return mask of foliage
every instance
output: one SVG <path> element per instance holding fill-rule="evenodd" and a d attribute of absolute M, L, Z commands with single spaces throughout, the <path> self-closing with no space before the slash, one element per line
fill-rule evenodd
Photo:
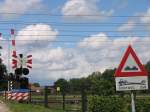
<path fill-rule="evenodd" d="M 38 87 L 40 87 L 40 84 L 38 83 L 33 83 L 33 86 Z"/>
<path fill-rule="evenodd" d="M 108 69 L 104 71 L 105 72 L 101 74 L 100 72 L 92 74 L 92 75 L 87 78 L 90 78 L 91 82 L 91 90 L 90 90 L 92 94 L 103 95 L 107 96 L 110 95 L 114 94 L 115 92 L 115 85 L 113 77 L 114 71 L 115 70 L 108 70 Z"/>
<path fill-rule="evenodd" d="M 150 107 L 150 103 L 149 99 L 137 99 L 136 102 L 136 108 L 137 112 L 150 112 L 150 108 L 148 107 Z"/>
<path fill-rule="evenodd" d="M 85 90 L 86 88 L 87 93 L 95 95 L 102 95 L 107 96 L 116 94 L 115 85 L 115 78 L 114 80 L 115 69 L 106 69 L 103 73 L 99 72 L 94 72 L 87 77 L 85 78 L 75 78 L 71 79 L 68 81 L 66 81 L 65 79 L 61 80 L 63 79 L 59 79 L 55 82 L 55 86 L 56 84 L 60 86 L 61 86 L 61 81 L 64 81 L 65 80 L 65 83 L 66 83 L 68 87 L 67 88 L 67 92 L 69 93 L 73 93 L 73 94 L 77 93 L 81 93 L 81 89 L 84 87 Z M 148 61 L 145 66 L 145 67 L 148 71 L 149 74 L 150 72 L 150 61 Z M 150 90 L 146 91 L 138 91 L 138 93 L 149 93 L 150 91 Z M 117 94 L 119 94 L 123 96 L 125 92 L 117 92 Z M 150 81 L 149 82 L 149 87 L 150 85 Z M 149 79 L 150 80 L 150 76 Z"/>
<path fill-rule="evenodd" d="M 70 87 L 70 92 L 72 93 L 76 93 L 80 91 L 82 89 L 78 88 L 81 87 L 82 83 L 81 85 L 81 79 L 75 78 L 71 79 L 70 79 L 69 83 Z"/>
<path fill-rule="evenodd" d="M 62 94 L 66 94 L 69 90 L 69 85 L 67 81 L 68 80 L 62 79 L 60 79 L 56 81 L 54 85 L 56 86 L 54 87 L 60 87 L 60 91 Z"/>
<path fill-rule="evenodd" d="M 106 97 L 98 96 L 94 96 L 90 98 L 89 101 L 89 112 L 127 112 L 128 108 L 127 101 L 124 99 L 116 97 Z"/>
<path fill-rule="evenodd" d="M 8 107 L 10 108 L 11 112 L 65 112 L 61 110 L 52 110 L 48 108 L 44 108 L 44 106 L 34 105 L 30 104 L 26 104 L 16 103 L 12 102 L 14 103 L 8 103 Z"/>
<path fill-rule="evenodd" d="M 7 68 L 6 67 L 2 62 L 0 58 L 0 80 L 4 80 L 6 78 L 7 74 Z"/>
<path fill-rule="evenodd" d="M 131 109 L 131 98 L 127 96 L 125 97 L 111 97 L 97 96 L 93 96 L 89 98 L 89 105 L 88 109 L 89 107 L 89 112 L 129 112 Z M 140 97 L 138 100 L 138 98 L 135 100 L 136 112 L 150 112 L 150 103 L 149 101 L 150 99 L 148 98 L 145 99 L 144 97 Z"/>
<path fill-rule="evenodd" d="M 0 61 L 0 90 L 7 90 L 8 86 L 7 88 L 8 83 L 7 80 L 8 79 L 7 74 L 7 70 L 6 65 L 3 64 L 1 58 Z"/>
<path fill-rule="evenodd" d="M 148 61 L 145 66 L 145 67 L 149 74 L 150 74 L 150 61 Z"/>

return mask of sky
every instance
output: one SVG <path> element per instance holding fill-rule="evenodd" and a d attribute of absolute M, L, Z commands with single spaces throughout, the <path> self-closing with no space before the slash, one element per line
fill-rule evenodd
<path fill-rule="evenodd" d="M 38 82 L 43 85 L 48 85 L 53 84 L 56 80 L 60 78 L 64 78 L 68 80 L 71 78 L 75 78 L 86 77 L 95 71 L 103 72 L 105 69 L 116 68 L 119 64 L 125 50 L 129 44 L 131 44 L 144 65 L 149 60 L 150 50 L 149 51 L 150 44 L 150 26 L 149 28 L 150 20 L 150 0 L 25 0 L 0 0 L 0 31 L 2 34 L 2 38 L 0 44 L 4 47 L 1 51 L 4 62 L 8 67 L 8 71 L 12 72 L 11 63 L 11 42 L 10 29 L 15 29 L 16 49 L 18 54 L 23 53 L 25 57 L 30 54 L 33 56 L 33 67 L 30 71 L 29 77 L 31 82 Z"/>

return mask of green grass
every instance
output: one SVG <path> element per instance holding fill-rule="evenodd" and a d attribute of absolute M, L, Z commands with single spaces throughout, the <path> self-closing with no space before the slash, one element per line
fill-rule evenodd
<path fill-rule="evenodd" d="M 45 108 L 42 106 L 37 105 L 27 104 L 16 103 L 12 102 L 14 103 L 9 103 L 7 104 L 9 108 L 11 111 L 12 112 L 65 112 L 61 110 L 52 110 L 48 108 Z"/>

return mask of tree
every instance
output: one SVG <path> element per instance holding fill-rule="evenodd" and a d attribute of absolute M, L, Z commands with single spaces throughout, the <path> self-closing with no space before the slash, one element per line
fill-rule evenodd
<path fill-rule="evenodd" d="M 55 82 L 56 87 L 58 86 L 63 89 L 62 85 L 67 85 L 67 91 L 69 88 L 69 92 L 72 93 L 80 93 L 82 88 L 87 89 L 85 90 L 89 93 L 100 95 L 112 95 L 116 93 L 115 88 L 115 80 L 114 76 L 115 72 L 116 69 L 106 69 L 103 73 L 99 72 L 93 72 L 92 74 L 85 78 L 75 78 L 68 80 L 70 81 L 63 80 L 65 79 L 60 79 Z M 145 67 L 148 71 L 149 74 L 150 72 L 150 60 L 145 66 Z M 117 94 L 124 95 L 125 92 L 117 92 Z M 150 92 L 150 90 L 146 91 L 142 91 L 143 93 Z M 150 76 L 149 79 L 150 81 Z M 150 87 L 150 82 L 149 85 Z M 63 84 L 64 83 L 66 84 Z"/>
<path fill-rule="evenodd" d="M 90 86 L 89 92 L 93 94 L 102 95 L 111 95 L 115 93 L 115 88 L 114 77 L 113 79 L 114 71 L 116 70 L 110 69 L 106 69 L 103 73 L 99 72 L 94 72 L 90 75 L 88 77 L 89 81 L 87 82 L 91 84 L 90 85 L 89 88 Z"/>
<path fill-rule="evenodd" d="M 148 61 L 145 66 L 145 67 L 149 74 L 150 74 L 150 61 Z"/>
<path fill-rule="evenodd" d="M 81 84 L 82 86 L 81 81 L 81 79 L 77 78 L 72 78 L 74 79 L 70 79 L 69 83 L 70 87 L 70 92 L 73 93 L 79 93 L 81 89 Z"/>
<path fill-rule="evenodd" d="M 0 80 L 3 80 L 7 78 L 7 70 L 6 66 L 2 63 L 2 59 L 0 57 Z"/>
<path fill-rule="evenodd" d="M 69 92 L 69 83 L 67 82 L 68 81 L 62 78 L 60 79 L 59 79 L 54 83 L 55 87 L 60 87 L 60 90 L 61 94 L 67 94 L 65 93 Z"/>
<path fill-rule="evenodd" d="M 33 86 L 38 87 L 40 87 L 40 84 L 38 83 L 33 83 Z"/>
<path fill-rule="evenodd" d="M 81 93 L 81 91 L 83 88 L 89 91 L 91 85 L 90 80 L 91 79 L 85 78 L 72 78 L 74 79 L 70 79 L 69 83 L 70 87 L 70 92 L 73 93 Z"/>
<path fill-rule="evenodd" d="M 7 90 L 8 86 L 7 88 L 7 78 L 8 80 L 7 74 L 7 70 L 6 66 L 2 63 L 2 59 L 0 57 L 0 90 Z"/>

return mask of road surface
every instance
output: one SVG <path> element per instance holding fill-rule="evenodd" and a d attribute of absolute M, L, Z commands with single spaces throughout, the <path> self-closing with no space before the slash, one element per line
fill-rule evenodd
<path fill-rule="evenodd" d="M 0 102 L 0 112 L 10 112 L 8 108 L 6 106 L 1 100 Z"/>

